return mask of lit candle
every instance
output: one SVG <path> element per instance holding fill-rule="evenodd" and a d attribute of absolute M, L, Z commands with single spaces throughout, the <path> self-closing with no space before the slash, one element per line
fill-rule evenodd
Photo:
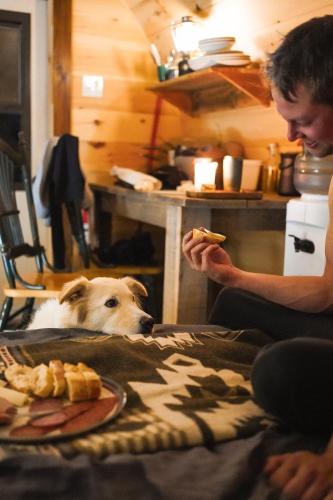
<path fill-rule="evenodd" d="M 195 190 L 199 191 L 210 190 L 215 190 L 215 178 L 217 165 L 217 162 L 212 162 L 210 158 L 196 158 L 194 161 L 194 180 Z"/>

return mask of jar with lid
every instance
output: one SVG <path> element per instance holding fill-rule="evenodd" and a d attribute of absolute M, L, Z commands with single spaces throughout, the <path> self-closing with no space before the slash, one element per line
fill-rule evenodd
<path fill-rule="evenodd" d="M 262 180 L 262 190 L 265 192 L 276 192 L 279 174 L 280 155 L 278 145 L 277 143 L 272 143 L 268 145 L 269 155 L 268 163 L 264 166 Z"/>

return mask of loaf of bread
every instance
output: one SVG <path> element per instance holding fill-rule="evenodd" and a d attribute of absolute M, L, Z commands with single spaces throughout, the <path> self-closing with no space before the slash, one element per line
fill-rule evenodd
<path fill-rule="evenodd" d="M 226 239 L 226 236 L 218 233 L 214 233 L 204 228 L 202 229 L 193 229 L 192 232 L 192 237 L 195 239 L 200 239 L 207 242 L 215 244 L 215 243 L 218 244 L 222 242 Z"/>
<path fill-rule="evenodd" d="M 101 378 L 94 370 L 83 363 L 79 363 L 76 365 L 68 363 L 63 363 L 59 360 L 51 360 L 48 366 L 45 364 L 40 364 L 33 368 L 23 365 L 15 364 L 6 369 L 5 376 L 11 387 L 23 393 L 37 396 L 41 398 L 54 397 L 62 396 L 66 391 L 69 401 L 74 402 L 94 399 L 98 399 L 101 394 L 102 386 Z"/>

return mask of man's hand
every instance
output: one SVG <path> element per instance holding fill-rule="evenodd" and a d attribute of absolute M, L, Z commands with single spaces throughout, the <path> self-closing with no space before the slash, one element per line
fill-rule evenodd
<path fill-rule="evenodd" d="M 219 283 L 227 285 L 233 285 L 239 270 L 234 267 L 230 258 L 226 251 L 216 244 L 212 244 L 202 239 L 192 238 L 192 230 L 183 236 L 182 249 L 185 257 L 190 264 L 191 268 L 200 272 L 205 272 L 209 278 Z"/>
<path fill-rule="evenodd" d="M 268 477 L 269 482 L 274 486 L 283 491 L 283 498 L 295 500 L 333 500 L 333 451 L 331 450 L 320 455 L 305 451 L 273 456 L 268 459 L 264 468 L 264 472 Z"/>

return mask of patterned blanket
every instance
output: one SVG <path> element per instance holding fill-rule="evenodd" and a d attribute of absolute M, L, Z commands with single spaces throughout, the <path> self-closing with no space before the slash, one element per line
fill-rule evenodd
<path fill-rule="evenodd" d="M 121 385 L 127 393 L 127 404 L 119 416 L 98 430 L 68 441 L 45 445 L 31 446 L 8 444 L 0 445 L 0 456 L 22 451 L 60 455 L 69 458 L 82 453 L 100 458 L 117 453 L 140 453 L 214 443 L 252 435 L 274 423 L 273 419 L 259 408 L 252 399 L 249 378 L 252 363 L 259 349 L 269 340 L 258 330 L 231 331 L 209 325 L 198 327 L 189 326 L 159 325 L 153 335 L 110 336 L 79 330 L 39 330 L 35 332 L 19 332 L 15 335 L 3 335 L 0 347 L 0 371 L 13 362 L 24 363 L 31 366 L 57 358 L 70 363 L 84 362 L 104 376 L 110 377 Z"/>

